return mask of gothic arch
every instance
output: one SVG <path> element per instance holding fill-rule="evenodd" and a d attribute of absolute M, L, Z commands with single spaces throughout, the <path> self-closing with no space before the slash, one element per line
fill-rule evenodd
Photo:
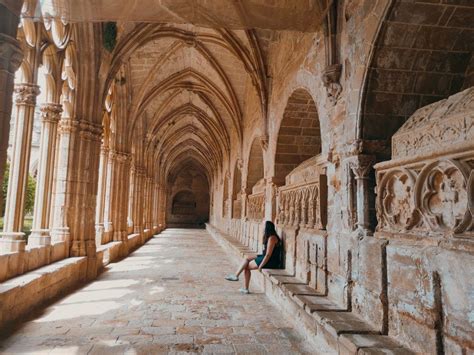
<path fill-rule="evenodd" d="M 415 3 L 396 0 L 391 5 L 377 35 L 367 73 L 358 126 L 358 137 L 363 140 L 380 141 L 375 152 L 383 159 L 390 156 L 390 138 L 417 109 L 444 98 L 472 85 L 466 79 L 474 47 L 474 22 L 465 21 L 463 14 L 463 7 L 444 4 Z M 474 5 L 466 3 L 462 6 L 474 7 Z"/>
<path fill-rule="evenodd" d="M 291 171 L 304 161 L 321 153 L 321 138 L 320 123 L 315 102 L 307 90 L 301 88 L 294 91 L 289 98 L 281 121 L 277 139 L 277 143 L 275 157 L 275 183 L 280 185 L 284 184 L 285 178 Z"/>
<path fill-rule="evenodd" d="M 259 137 L 254 138 L 254 139 L 250 149 L 247 161 L 247 173 L 246 186 L 248 190 L 251 190 L 260 180 L 264 178 L 264 167 L 263 150 L 261 146 L 261 142 Z"/>

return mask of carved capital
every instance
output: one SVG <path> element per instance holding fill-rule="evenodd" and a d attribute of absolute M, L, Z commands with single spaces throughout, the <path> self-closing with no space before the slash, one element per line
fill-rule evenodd
<path fill-rule="evenodd" d="M 101 141 L 102 137 L 103 128 L 102 125 L 93 123 L 88 121 L 80 121 L 79 125 L 80 129 L 80 136 L 84 139 L 94 141 Z"/>
<path fill-rule="evenodd" d="M 62 105 L 50 103 L 45 104 L 41 105 L 40 109 L 41 113 L 41 118 L 42 122 L 55 123 L 59 121 L 62 111 Z"/>
<path fill-rule="evenodd" d="M 371 168 L 372 168 L 375 163 L 375 157 L 370 155 L 358 155 L 353 157 L 348 160 L 348 164 L 350 168 L 353 172 L 357 180 L 358 179 L 367 179 Z"/>
<path fill-rule="evenodd" d="M 322 79 L 325 87 L 327 91 L 327 95 L 330 101 L 334 103 L 337 101 L 342 91 L 342 87 L 340 83 L 340 78 L 342 70 L 342 64 L 334 64 L 332 65 L 328 65 L 323 72 Z"/>
<path fill-rule="evenodd" d="M 16 70 L 20 67 L 23 57 L 23 53 L 19 44 L 19 43 L 16 39 L 11 37 L 4 34 L 0 34 L 0 70 L 5 70 L 11 74 L 14 74 Z"/>
<path fill-rule="evenodd" d="M 19 84 L 15 86 L 14 91 L 16 96 L 15 97 L 15 103 L 18 105 L 32 106 L 33 108 L 36 104 L 36 97 L 40 94 L 39 86 L 34 84 Z"/>

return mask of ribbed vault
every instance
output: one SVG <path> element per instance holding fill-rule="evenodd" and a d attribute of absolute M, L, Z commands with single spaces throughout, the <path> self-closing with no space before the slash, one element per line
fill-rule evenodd
<path fill-rule="evenodd" d="M 168 191 L 177 173 L 187 166 L 205 176 L 208 186 L 212 185 L 216 172 L 224 170 L 224 165 L 229 162 L 232 149 L 238 149 L 243 140 L 244 114 L 244 103 L 249 99 L 258 103 L 257 116 L 265 126 L 267 103 L 267 88 L 265 63 L 256 33 L 252 30 L 211 29 L 192 25 L 148 24 L 118 24 L 118 43 L 113 51 L 105 87 L 104 97 L 110 97 L 111 91 L 115 96 L 113 102 L 120 100 L 120 107 L 108 110 L 114 113 L 112 122 L 123 130 L 126 143 L 125 147 L 132 147 L 133 166 L 148 170 Z"/>

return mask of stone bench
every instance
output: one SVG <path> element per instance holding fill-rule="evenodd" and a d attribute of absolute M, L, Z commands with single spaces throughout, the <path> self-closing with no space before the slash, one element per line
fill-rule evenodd
<path fill-rule="evenodd" d="M 333 353 L 344 354 L 411 354 L 410 350 L 404 348 L 390 337 L 381 334 L 380 330 L 376 329 L 367 322 L 357 315 L 342 308 L 297 278 L 286 270 L 276 270 L 266 269 L 261 273 L 254 273 L 252 277 L 253 286 L 263 290 L 266 294 L 307 337 L 317 347 L 335 349 Z M 256 253 L 228 235 L 218 230 L 212 226 L 208 225 L 208 230 L 214 239 L 236 260 Z"/>

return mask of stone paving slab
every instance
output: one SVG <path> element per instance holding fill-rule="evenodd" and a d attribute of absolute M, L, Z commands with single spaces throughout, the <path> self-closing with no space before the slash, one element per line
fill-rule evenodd
<path fill-rule="evenodd" d="M 190 353 L 287 354 L 310 354 L 321 353 L 313 349 L 268 300 L 262 292 L 243 295 L 237 292 L 242 283 L 225 281 L 223 276 L 235 268 L 218 244 L 203 230 L 176 230 L 164 231 L 123 261 L 109 265 L 98 279 L 43 310 L 36 317 L 20 326 L 13 335 L 0 341 L 0 354 L 34 353 L 39 354 L 182 354 Z"/>

